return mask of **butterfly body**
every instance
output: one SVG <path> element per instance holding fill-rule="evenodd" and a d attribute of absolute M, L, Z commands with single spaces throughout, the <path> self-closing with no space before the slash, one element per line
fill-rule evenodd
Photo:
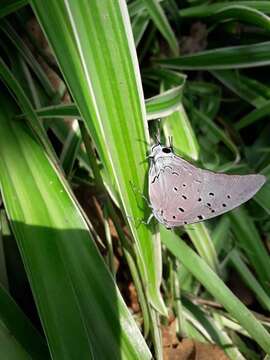
<path fill-rule="evenodd" d="M 220 173 L 216 173 L 206 170 L 198 168 L 176 155 L 171 148 L 157 144 L 152 147 L 150 156 L 151 162 L 149 173 L 149 198 L 153 210 L 153 214 L 159 222 L 163 224 L 168 228 L 177 227 L 202 221 L 222 214 L 240 205 L 248 200 L 259 190 L 266 180 L 263 175 L 229 175 Z"/>

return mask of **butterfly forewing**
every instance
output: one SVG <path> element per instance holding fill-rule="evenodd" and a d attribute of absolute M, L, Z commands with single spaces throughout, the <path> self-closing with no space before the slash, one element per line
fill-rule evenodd
<path fill-rule="evenodd" d="M 261 175 L 232 175 L 220 174 L 201 169 L 194 166 L 174 154 L 166 156 L 158 152 L 149 174 L 149 195 L 155 217 L 167 227 L 174 227 L 197 222 L 211 218 L 226 212 L 238 206 L 251 198 L 259 189 L 265 181 L 265 177 Z"/>
<path fill-rule="evenodd" d="M 169 227 L 171 222 L 177 222 L 178 226 L 183 225 L 185 221 L 186 213 L 190 212 L 194 203 L 199 196 L 200 192 L 200 186 L 202 182 L 201 173 L 200 175 L 201 170 L 196 168 L 192 165 L 174 155 L 174 158 L 168 158 L 159 157 L 151 169 L 149 175 L 149 194 L 151 203 L 153 208 L 153 212 L 157 219 Z"/>

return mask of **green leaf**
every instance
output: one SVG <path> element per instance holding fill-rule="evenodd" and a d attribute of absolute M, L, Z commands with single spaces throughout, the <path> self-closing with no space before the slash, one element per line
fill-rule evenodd
<path fill-rule="evenodd" d="M 129 2 L 128 6 L 129 16 L 132 17 L 145 10 L 146 9 L 145 2 L 142 0 L 135 0 L 131 2 Z"/>
<path fill-rule="evenodd" d="M 160 227 L 161 231 L 161 239 L 163 243 L 197 279 L 209 292 L 239 323 L 266 352 L 270 355 L 270 335 L 261 324 L 254 316 L 232 292 L 228 288 L 212 269 L 182 240 L 171 231 L 166 230 L 164 227 Z"/>
<path fill-rule="evenodd" d="M 238 130 L 240 130 L 267 116 L 270 112 L 270 101 L 266 101 L 264 105 L 257 109 L 253 110 L 253 111 L 248 113 L 247 115 L 243 117 L 235 124 L 235 128 Z"/>
<path fill-rule="evenodd" d="M 4 289 L 9 290 L 9 280 L 7 270 L 7 266 L 5 250 L 5 239 L 8 234 L 8 228 L 6 215 L 4 209 L 1 209 L 0 212 L 0 283 L 3 287 Z"/>
<path fill-rule="evenodd" d="M 209 316 L 201 309 L 200 305 L 195 304 L 186 298 L 183 298 L 183 303 L 187 312 L 188 312 L 189 318 L 197 329 L 203 334 L 208 341 L 212 341 L 220 346 L 230 359 L 241 360 L 245 360 L 245 359 L 234 345 L 231 340 L 224 328 L 217 319 Z"/>
<path fill-rule="evenodd" d="M 194 160 L 198 160 L 199 154 L 199 146 L 193 130 L 185 110 L 182 104 L 180 104 L 178 110 L 173 113 L 166 118 L 162 120 L 162 123 L 164 134 L 167 139 L 171 136 L 173 137 L 173 146 L 177 149 L 179 149 L 181 153 Z"/>
<path fill-rule="evenodd" d="M 231 151 L 234 154 L 235 158 L 234 162 L 236 163 L 239 161 L 240 157 L 239 151 L 235 144 L 233 142 L 225 132 L 216 125 L 214 121 L 210 119 L 204 114 L 200 111 L 195 108 L 192 104 L 186 101 L 185 100 L 184 104 L 187 103 L 191 116 L 197 119 L 201 125 L 206 125 L 209 131 L 211 131 L 213 135 L 214 135 L 228 147 Z"/>
<path fill-rule="evenodd" d="M 162 118 L 167 116 L 173 113 L 177 110 L 183 108 L 181 103 L 183 88 L 184 84 L 173 88 L 151 98 L 145 101 L 147 114 L 147 120 Z"/>
<path fill-rule="evenodd" d="M 23 89 L 17 80 L 1 58 L 0 59 L 0 77 L 4 83 L 11 91 L 15 98 L 17 102 L 21 107 L 25 114 L 27 114 L 27 120 L 29 123 L 35 134 L 43 145 L 46 150 L 51 157 L 51 159 L 55 159 L 54 151 L 49 141 L 48 141 L 46 133 L 43 126 L 36 115 L 31 103 L 26 95 L 23 90 Z"/>
<path fill-rule="evenodd" d="M 34 359 L 49 359 L 49 351 L 45 341 L 37 331 L 25 315 L 5 290 L 0 285 L 0 334 L 1 356 L 6 359 L 29 359 L 30 357 Z"/>
<path fill-rule="evenodd" d="M 145 6 L 148 11 L 151 18 L 158 29 L 167 41 L 172 51 L 175 55 L 177 55 L 179 50 L 178 42 L 173 31 L 163 10 L 161 6 L 158 1 L 159 0 L 142 0 L 142 1 L 145 5 Z"/>
<path fill-rule="evenodd" d="M 164 134 L 167 139 L 172 136 L 173 140 L 173 144 L 175 148 L 188 157 L 192 159 L 197 160 L 199 156 L 199 146 L 196 137 L 189 120 L 184 107 L 181 102 L 178 107 L 178 109 L 170 114 L 162 120 L 162 126 Z M 169 92 L 175 89 L 175 92 L 179 87 L 179 92 L 185 84 L 186 79 L 185 75 L 170 71 L 161 69 L 155 69 L 157 70 L 150 71 L 146 73 L 147 77 L 157 81 L 161 82 L 166 89 L 168 88 L 175 87 L 169 91 Z M 163 94 L 166 95 L 166 92 L 156 96 L 163 100 Z M 171 109 L 170 107 L 163 109 L 163 112 L 167 111 Z M 176 87 L 173 86 L 179 85 Z"/>
<path fill-rule="evenodd" d="M 3 17 L 4 17 L 11 13 L 28 4 L 28 0 L 2 0 L 1 3 L 0 14 L 0 18 Z"/>
<path fill-rule="evenodd" d="M 252 67 L 265 66 L 270 64 L 269 54 L 270 48 L 270 42 L 264 42 L 255 44 L 227 47 L 199 52 L 195 54 L 182 56 L 181 57 L 155 61 L 162 67 L 175 70 L 204 70 L 225 69 L 248 68 Z"/>
<path fill-rule="evenodd" d="M 261 12 L 270 14 L 270 5 L 268 1 L 256 1 L 242 1 L 218 2 L 210 4 L 195 6 L 180 10 L 180 16 L 183 17 L 201 18 L 205 17 L 214 16 L 218 12 L 222 11 L 229 6 L 242 6 L 251 8 Z"/>
<path fill-rule="evenodd" d="M 60 118 L 60 119 L 69 117 L 72 118 L 80 118 L 80 114 L 76 104 L 72 103 L 68 103 L 70 104 L 66 104 L 54 105 L 40 108 L 36 110 L 36 115 L 41 118 L 49 118 L 47 119 L 54 118 Z M 22 114 L 16 118 L 24 118 L 26 114 Z"/>
<path fill-rule="evenodd" d="M 266 104 L 266 99 L 262 96 L 248 84 L 246 82 L 244 77 L 237 72 L 229 70 L 214 70 L 210 73 L 219 80 L 223 84 L 232 91 L 247 102 L 251 104 L 256 107 L 260 107 Z"/>
<path fill-rule="evenodd" d="M 137 47 L 141 40 L 150 21 L 149 16 L 145 11 L 138 13 L 132 20 L 132 29 L 135 43 L 136 47 Z"/>
<path fill-rule="evenodd" d="M 37 0 L 31 0 L 33 8 L 51 44 L 69 87 L 95 145 L 113 187 L 118 190 L 119 202 L 135 240 L 135 249 L 143 282 L 147 287 L 150 302 L 161 312 L 167 313 L 159 291 L 161 272 L 159 244 L 153 241 L 151 229 L 142 223 L 138 227 L 138 222 L 149 214 L 149 210 L 141 198 L 133 192 L 135 188 L 144 193 L 145 185 L 145 178 L 148 167 L 145 157 L 147 152 L 148 134 L 143 95 L 138 64 L 127 9 L 125 2 L 112 2 L 108 0 L 101 1 L 95 0 L 85 3 L 61 0 L 56 2 L 52 0 L 41 2 Z M 51 13 L 48 17 L 48 8 Z"/>
<path fill-rule="evenodd" d="M 195 96 L 200 98 L 200 110 L 209 118 L 213 120 L 216 116 L 218 112 L 220 107 L 221 97 L 221 90 L 220 86 L 210 83 L 198 81 L 189 81 L 186 87 L 186 95 L 187 97 L 196 95 Z"/>
<path fill-rule="evenodd" d="M 77 121 L 73 121 L 67 137 L 64 144 L 60 157 L 60 162 L 67 176 L 67 178 L 71 178 L 70 177 L 74 163 L 79 153 L 79 148 L 81 144 L 81 137 L 78 123 Z"/>
<path fill-rule="evenodd" d="M 262 285 L 266 291 L 270 293 L 268 285 L 270 281 L 270 275 L 267 269 L 270 267 L 270 259 L 269 255 L 266 250 L 255 225 L 253 221 L 248 214 L 244 207 L 241 207 L 236 210 L 232 211 L 229 215 L 231 220 L 232 229 L 237 240 L 238 245 L 243 249 L 247 257 L 254 268 L 259 279 Z"/>
<path fill-rule="evenodd" d="M 0 184 L 5 207 L 19 247 L 49 345 L 52 357 L 62 359 L 76 359 L 86 357 L 104 359 L 118 358 L 137 359 L 151 359 L 150 353 L 113 280 L 96 248 L 86 222 L 67 184 L 49 160 L 40 144 L 34 140 L 33 136 L 24 123 L 13 120 L 14 114 L 14 103 L 10 103 L 7 98 L 1 98 L 0 130 Z"/>
<path fill-rule="evenodd" d="M 211 237 L 217 253 L 219 255 L 224 245 L 224 243 L 228 242 L 229 235 L 230 231 L 230 220 L 228 216 L 229 215 L 224 214 L 224 215 L 220 217 L 220 219 L 211 234 Z"/>
<path fill-rule="evenodd" d="M 236 19 L 239 20 L 255 25 L 264 29 L 268 31 L 270 31 L 270 18 L 266 15 L 258 10 L 247 7 L 240 5 L 233 5 L 225 7 L 224 8 L 224 9 L 217 11 L 214 15 L 215 21 L 218 20 Z"/>
<path fill-rule="evenodd" d="M 220 21 L 235 19 L 261 27 L 268 31 L 270 30 L 270 18 L 262 12 L 250 7 L 242 5 L 240 2 L 239 5 L 231 4 L 226 4 L 222 6 L 216 7 L 214 11 L 213 8 L 209 11 L 205 13 L 205 17 L 211 16 L 211 19 L 216 22 L 222 20 Z M 182 16 L 183 14 L 180 12 Z M 199 16 L 202 17 L 204 16 Z"/>
<path fill-rule="evenodd" d="M 246 284 L 256 295 L 259 301 L 264 308 L 268 311 L 270 310 L 270 299 L 269 297 L 253 274 L 251 272 L 241 257 L 239 252 L 235 249 L 234 250 L 230 252 L 229 257 L 230 261 L 233 265 L 237 272 L 239 273 Z"/>
<path fill-rule="evenodd" d="M 218 271 L 218 262 L 217 255 L 213 242 L 207 229 L 205 224 L 203 223 L 196 223 L 198 224 L 193 224 L 189 226 L 185 226 L 185 228 L 194 246 L 200 255 L 205 261 L 213 270 Z"/>
<path fill-rule="evenodd" d="M 145 102 L 146 110 L 146 117 L 148 121 L 154 119 L 161 118 L 173 113 L 177 109 L 182 107 L 181 103 L 183 88 L 183 84 L 179 86 L 171 89 L 146 100 Z M 36 115 L 41 118 L 64 118 L 68 117 L 75 118 L 81 118 L 80 114 L 75 104 L 71 103 L 69 104 L 64 104 L 56 105 L 40 108 L 36 110 Z M 19 118 L 22 118 L 26 115 L 22 114 Z"/>
<path fill-rule="evenodd" d="M 270 166 L 268 166 L 264 169 L 263 169 L 261 173 L 268 177 L 268 181 L 266 182 L 262 188 L 255 196 L 255 201 L 262 206 L 267 213 L 270 214 L 270 184 L 269 180 L 270 174 Z"/>
<path fill-rule="evenodd" d="M 53 97 L 56 93 L 52 85 L 44 71 L 39 63 L 36 59 L 33 54 L 16 32 L 15 30 L 5 18 L 0 23 L 0 27 L 5 34 L 11 42 L 16 48 L 22 57 L 33 71 L 39 80 L 42 85 L 48 96 Z"/>
<path fill-rule="evenodd" d="M 144 79 L 149 79 L 155 82 L 158 81 L 163 84 L 166 89 L 170 89 L 172 87 L 176 86 L 180 86 L 187 83 L 186 82 L 187 77 L 185 74 L 174 71 L 173 71 L 166 69 L 159 68 L 155 68 L 153 69 L 147 70 L 143 72 Z"/>

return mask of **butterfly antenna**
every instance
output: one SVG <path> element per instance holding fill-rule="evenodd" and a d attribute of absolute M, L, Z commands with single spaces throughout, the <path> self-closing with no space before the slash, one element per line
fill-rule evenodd
<path fill-rule="evenodd" d="M 172 150 L 173 150 L 173 136 L 169 136 L 169 145 Z"/>
<path fill-rule="evenodd" d="M 155 135 L 153 135 L 153 137 L 156 143 L 159 144 L 160 144 L 160 143 L 157 136 Z"/>
<path fill-rule="evenodd" d="M 131 186 L 132 192 L 133 190 L 134 195 L 138 194 L 140 195 L 143 200 L 144 198 L 144 200 L 149 208 L 152 209 L 152 206 L 149 201 L 147 197 L 140 191 L 138 187 L 130 181 L 129 182 Z"/>
<path fill-rule="evenodd" d="M 157 131 L 157 134 L 153 136 L 157 144 L 160 145 L 160 129 L 158 127 Z"/>

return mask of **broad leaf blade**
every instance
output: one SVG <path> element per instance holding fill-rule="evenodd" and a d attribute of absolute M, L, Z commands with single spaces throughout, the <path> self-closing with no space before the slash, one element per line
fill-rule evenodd
<path fill-rule="evenodd" d="M 9 104 L 5 98 L 1 102 L 0 135 L 0 181 L 4 202 L 26 269 L 53 357 L 61 359 L 75 359 L 89 357 L 104 359 L 119 358 L 123 357 L 133 359 L 150 359 L 150 353 L 136 325 L 124 303 L 112 278 L 98 252 L 90 234 L 86 223 L 67 186 L 49 161 L 40 145 L 35 141 L 23 122 L 13 121 L 14 114 L 11 110 L 15 104 Z"/>
<path fill-rule="evenodd" d="M 125 2 L 96 1 L 84 3 L 69 1 L 56 1 L 51 0 L 46 3 L 34 0 L 31 3 L 50 41 L 67 82 L 88 129 L 94 141 L 103 164 L 107 173 L 118 193 L 121 206 L 124 212 L 135 240 L 135 248 L 141 273 L 148 290 L 151 302 L 160 312 L 167 313 L 159 292 L 160 279 L 161 273 L 157 264 L 160 260 L 159 247 L 153 240 L 150 228 L 142 223 L 138 227 L 138 221 L 147 217 L 150 211 L 140 197 L 134 193 L 134 187 L 143 193 L 146 188 L 146 173 L 148 166 L 146 160 L 148 135 L 144 102 L 140 77 L 131 28 Z M 48 17 L 48 8 L 50 12 Z"/>
<path fill-rule="evenodd" d="M 49 359 L 49 352 L 45 341 L 33 326 L 28 319 L 4 289 L 0 285 L 0 340 L 1 356 L 6 359 L 29 359 L 29 357 L 36 359 Z"/>

